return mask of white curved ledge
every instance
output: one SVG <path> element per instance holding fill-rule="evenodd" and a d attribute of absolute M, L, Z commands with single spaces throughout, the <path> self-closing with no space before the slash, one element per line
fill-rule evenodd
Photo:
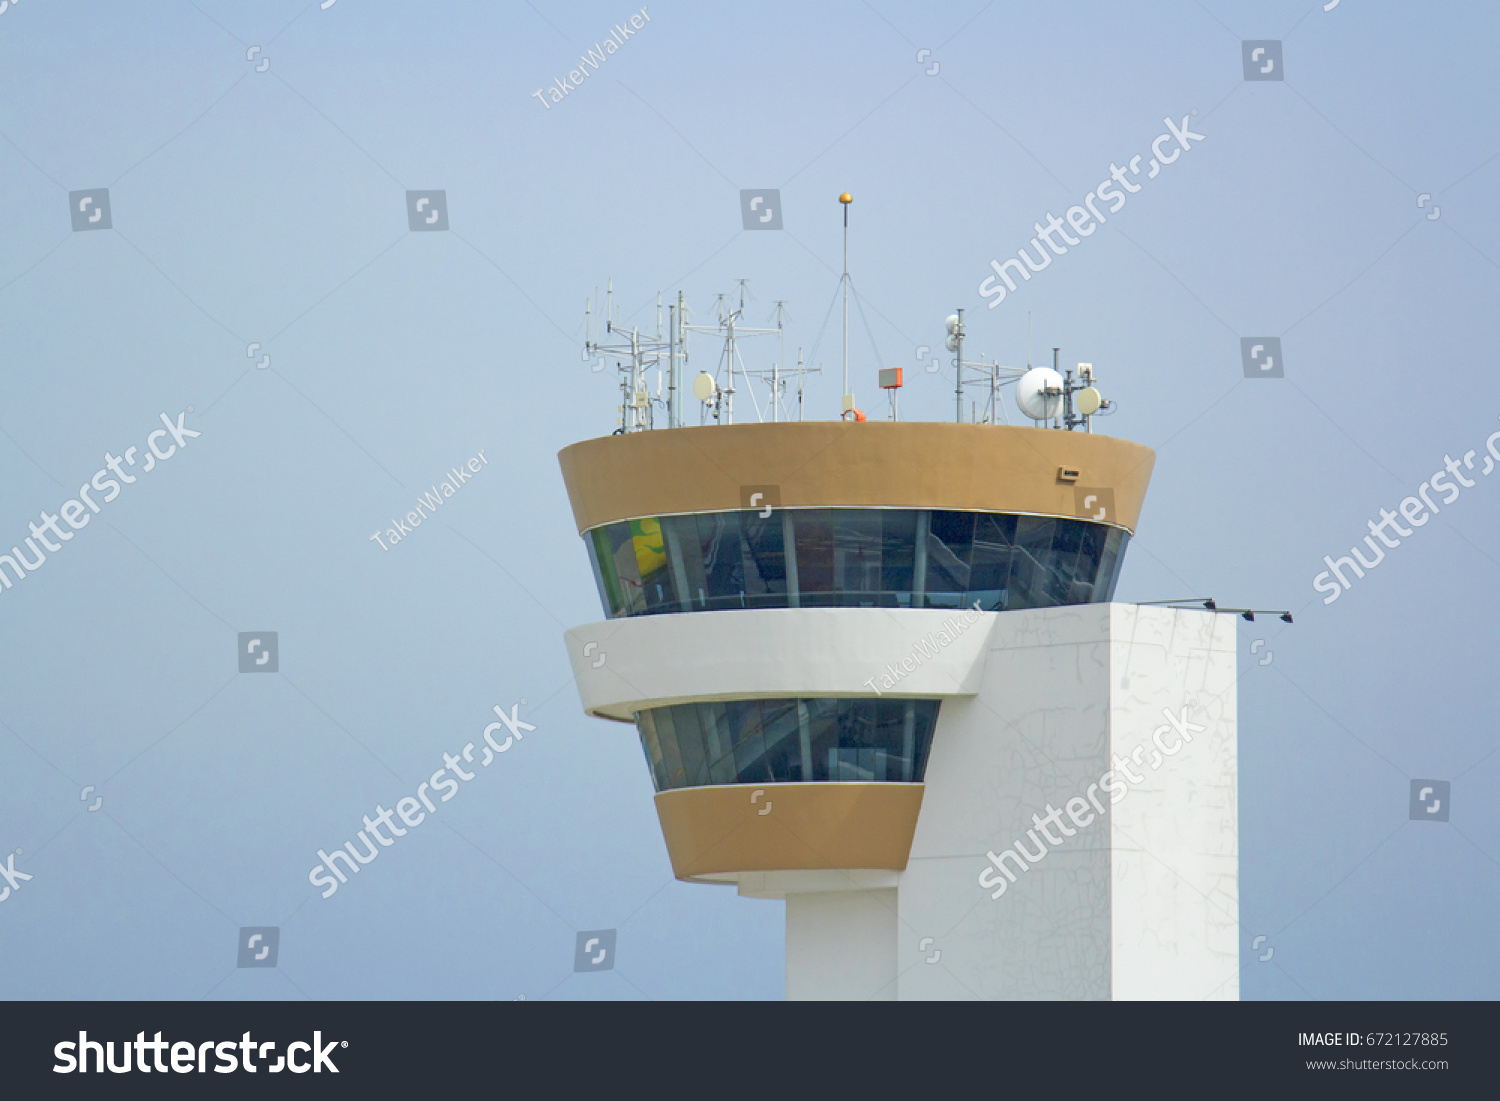
<path fill-rule="evenodd" d="M 632 722 L 635 711 L 684 702 L 747 698 L 892 696 L 926 698 L 969 696 L 978 693 L 988 638 L 998 614 L 960 610 L 827 608 L 823 609 L 753 609 L 630 617 L 588 624 L 566 631 L 565 639 L 584 711 L 595 716 Z"/>

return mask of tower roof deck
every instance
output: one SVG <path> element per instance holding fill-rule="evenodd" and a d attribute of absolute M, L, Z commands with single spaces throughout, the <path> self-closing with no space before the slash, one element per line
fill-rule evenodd
<path fill-rule="evenodd" d="M 579 533 L 620 520 L 757 507 L 798 508 L 910 508 L 983 511 L 1097 520 L 1134 532 L 1156 455 L 1149 447 L 1113 437 L 1028 427 L 927 422 L 849 422 L 831 421 L 725 425 L 632 432 L 582 441 L 561 450 L 559 459 Z"/>

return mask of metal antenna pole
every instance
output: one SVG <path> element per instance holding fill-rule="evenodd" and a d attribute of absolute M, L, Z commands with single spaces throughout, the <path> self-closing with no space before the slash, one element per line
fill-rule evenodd
<path fill-rule="evenodd" d="M 848 259 L 848 220 L 849 206 L 852 202 L 852 196 L 846 192 L 840 195 L 840 202 L 843 207 L 843 249 L 844 269 L 841 279 L 843 290 L 843 389 L 841 417 L 853 406 L 849 385 L 849 325 L 848 302 L 849 282 Z"/>
<path fill-rule="evenodd" d="M 780 363 L 773 363 L 771 375 L 771 403 L 772 423 L 778 423 L 778 411 L 780 379 L 779 375 Z"/>
<path fill-rule="evenodd" d="M 797 420 L 801 422 L 803 418 L 803 391 L 804 375 L 802 349 L 799 346 L 798 353 L 797 375 L 798 385 L 798 416 Z"/>
<path fill-rule="evenodd" d="M 735 400 L 732 395 L 735 391 L 735 311 L 730 308 L 725 321 L 727 335 L 724 339 L 724 356 L 729 362 L 729 386 L 723 388 L 730 394 L 728 414 L 730 426 L 735 422 Z"/>
<path fill-rule="evenodd" d="M 676 341 L 681 358 L 681 365 L 677 369 L 677 377 L 680 388 L 681 367 L 685 367 L 687 360 L 687 352 L 685 336 L 685 324 L 686 320 L 684 298 L 683 292 L 679 291 L 677 306 L 677 318 Z M 682 426 L 682 415 L 679 401 L 678 413 L 676 427 Z"/>
<path fill-rule="evenodd" d="M 842 360 L 842 377 L 843 393 L 846 397 L 849 392 L 848 322 L 848 204 L 844 204 L 843 215 L 843 268 L 842 279 L 843 289 L 842 293 L 843 337 Z"/>
<path fill-rule="evenodd" d="M 1071 415 L 1071 403 L 1068 382 L 1065 379 L 1063 388 L 1064 408 L 1064 421 Z M 1054 372 L 1058 371 L 1060 349 L 1054 346 L 1053 367 Z"/>
<path fill-rule="evenodd" d="M 631 350 L 630 395 L 627 412 L 631 419 L 627 424 L 627 431 L 633 426 L 639 428 L 641 424 L 641 414 L 637 405 L 643 385 L 643 375 L 636 331 L 632 329 L 630 334 Z M 628 412 L 632 408 L 637 410 L 633 415 Z"/>
<path fill-rule="evenodd" d="M 956 423 L 962 423 L 963 375 L 964 364 L 963 349 L 963 309 L 959 308 L 956 312 L 958 320 L 955 330 L 957 387 L 956 388 Z"/>
<path fill-rule="evenodd" d="M 772 385 L 772 420 L 774 424 L 778 421 L 777 406 L 780 399 L 780 391 L 779 368 L 784 365 L 785 357 L 784 324 L 784 300 L 778 300 L 776 304 L 776 314 L 779 343 L 779 353 L 777 363 L 773 366 Z"/>
<path fill-rule="evenodd" d="M 678 427 L 677 404 L 676 343 L 676 306 L 668 304 L 668 349 L 669 353 L 668 378 L 667 428 Z"/>

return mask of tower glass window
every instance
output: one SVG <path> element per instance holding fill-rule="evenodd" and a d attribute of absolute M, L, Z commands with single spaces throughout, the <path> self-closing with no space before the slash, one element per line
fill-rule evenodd
<path fill-rule="evenodd" d="M 1123 529 L 1086 520 L 961 511 L 858 508 L 773 509 L 767 517 L 753 510 L 656 517 L 606 524 L 584 534 L 605 612 L 611 618 L 646 614 L 746 608 L 839 607 L 978 608 L 991 611 L 1110 601 L 1129 536 Z"/>
<path fill-rule="evenodd" d="M 853 699 L 819 698 L 701 702 L 654 708 L 636 714 L 637 725 L 656 791 L 707 785 L 788 782 L 921 782 L 941 701 L 882 697 Z"/>

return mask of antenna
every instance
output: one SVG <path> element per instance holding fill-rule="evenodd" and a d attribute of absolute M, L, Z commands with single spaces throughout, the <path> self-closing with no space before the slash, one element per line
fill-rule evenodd
<path fill-rule="evenodd" d="M 1065 420 L 1071 419 L 1071 391 L 1069 387 L 1064 386 L 1063 391 L 1063 408 Z M 1053 351 L 1053 365 L 1052 369 L 1054 374 L 1058 373 L 1058 365 L 1060 348 L 1054 346 Z"/>
<path fill-rule="evenodd" d="M 679 290 L 677 302 L 675 327 L 673 331 L 675 337 L 676 351 L 673 362 L 674 390 L 678 389 L 678 383 L 680 379 L 680 372 L 675 360 L 678 355 L 685 366 L 687 353 L 683 329 L 687 314 L 684 302 L 683 292 Z M 682 412 L 679 398 L 675 410 L 675 417 L 669 421 L 669 427 L 682 427 Z"/>
<path fill-rule="evenodd" d="M 774 365 L 770 370 L 746 368 L 738 345 L 741 338 L 760 335 L 784 335 L 778 316 L 778 328 L 750 328 L 740 325 L 748 292 L 748 280 L 740 278 L 739 282 L 740 306 L 734 307 L 726 294 L 719 294 L 716 299 L 718 322 L 711 326 L 680 325 L 683 332 L 697 332 L 716 335 L 725 342 L 717 371 L 725 376 L 724 383 L 711 393 L 710 400 L 704 402 L 704 412 L 725 423 L 733 424 L 733 396 L 736 392 L 735 374 L 742 374 L 748 382 L 751 378 L 772 381 L 772 420 L 776 419 L 775 407 L 780 385 L 780 365 Z M 755 398 L 754 391 L 749 392 L 759 422 L 765 419 Z"/>
<path fill-rule="evenodd" d="M 956 423 L 962 423 L 963 380 L 962 363 L 963 354 L 962 349 L 964 330 L 962 316 L 964 311 L 960 308 L 947 319 L 946 325 L 949 334 L 944 346 L 956 353 L 955 362 L 958 366 L 956 388 Z"/>
<path fill-rule="evenodd" d="M 619 326 L 610 279 L 607 283 L 604 313 L 606 334 L 619 338 L 611 342 L 601 342 L 596 339 L 597 301 L 587 301 L 585 308 L 586 338 L 583 351 L 584 358 L 615 356 L 623 401 L 619 407 L 620 417 L 616 432 L 625 433 L 649 429 L 655 426 L 654 409 L 659 403 L 666 406 L 668 424 L 672 424 L 676 405 L 675 340 L 662 341 L 659 316 L 655 340 L 633 327 L 627 330 Z M 664 358 L 668 362 L 669 389 L 665 402 L 661 399 L 662 367 Z M 653 398 L 647 379 L 647 372 L 652 366 L 658 369 L 657 392 Z"/>
<path fill-rule="evenodd" d="M 1077 378 L 1072 368 L 1060 374 L 1058 367 L 1060 349 L 1054 348 L 1053 367 L 1030 368 L 1017 383 L 1015 399 L 1022 412 L 1035 421 L 1054 421 L 1053 427 L 1072 431 L 1081 426 L 1091 435 L 1091 418 L 1095 415 L 1106 415 L 1105 410 L 1114 411 L 1116 403 L 1104 399 L 1094 384 L 1095 380 L 1092 363 L 1077 363 Z"/>
<path fill-rule="evenodd" d="M 976 403 L 971 403 L 971 422 L 976 423 L 993 424 L 1004 417 L 999 391 L 1001 386 L 1023 375 L 1021 369 L 983 361 L 969 361 L 964 358 L 965 323 L 963 319 L 964 310 L 959 308 L 944 321 L 947 332 L 945 347 L 955 354 L 954 364 L 956 369 L 955 423 L 962 423 L 962 412 L 965 372 L 973 379 L 988 382 L 990 394 L 984 417 L 980 419 Z"/>
<path fill-rule="evenodd" d="M 797 365 L 795 372 L 798 380 L 797 385 L 797 402 L 798 414 L 797 419 L 800 423 L 803 418 L 804 386 L 804 377 L 808 371 L 804 366 L 802 350 L 799 346 Z M 813 371 L 821 372 L 821 368 L 817 368 Z"/>
<path fill-rule="evenodd" d="M 785 343 L 784 334 L 785 304 L 784 300 L 777 300 L 775 304 L 775 317 L 779 340 L 779 347 L 778 358 L 773 367 L 771 383 L 772 395 L 772 418 L 774 424 L 778 419 L 777 411 L 783 385 L 779 373 L 781 367 L 785 362 Z"/>
<path fill-rule="evenodd" d="M 843 272 L 841 278 L 843 301 L 843 346 L 842 405 L 841 418 L 854 409 L 854 399 L 849 386 L 849 319 L 848 308 L 849 286 L 848 253 L 848 225 L 849 207 L 852 202 L 852 194 L 845 192 L 839 196 L 839 201 L 843 208 Z"/>
<path fill-rule="evenodd" d="M 667 406 L 668 428 L 678 427 L 679 422 L 679 414 L 677 398 L 677 358 L 676 343 L 678 308 L 676 304 L 668 304 L 668 389 Z"/>

